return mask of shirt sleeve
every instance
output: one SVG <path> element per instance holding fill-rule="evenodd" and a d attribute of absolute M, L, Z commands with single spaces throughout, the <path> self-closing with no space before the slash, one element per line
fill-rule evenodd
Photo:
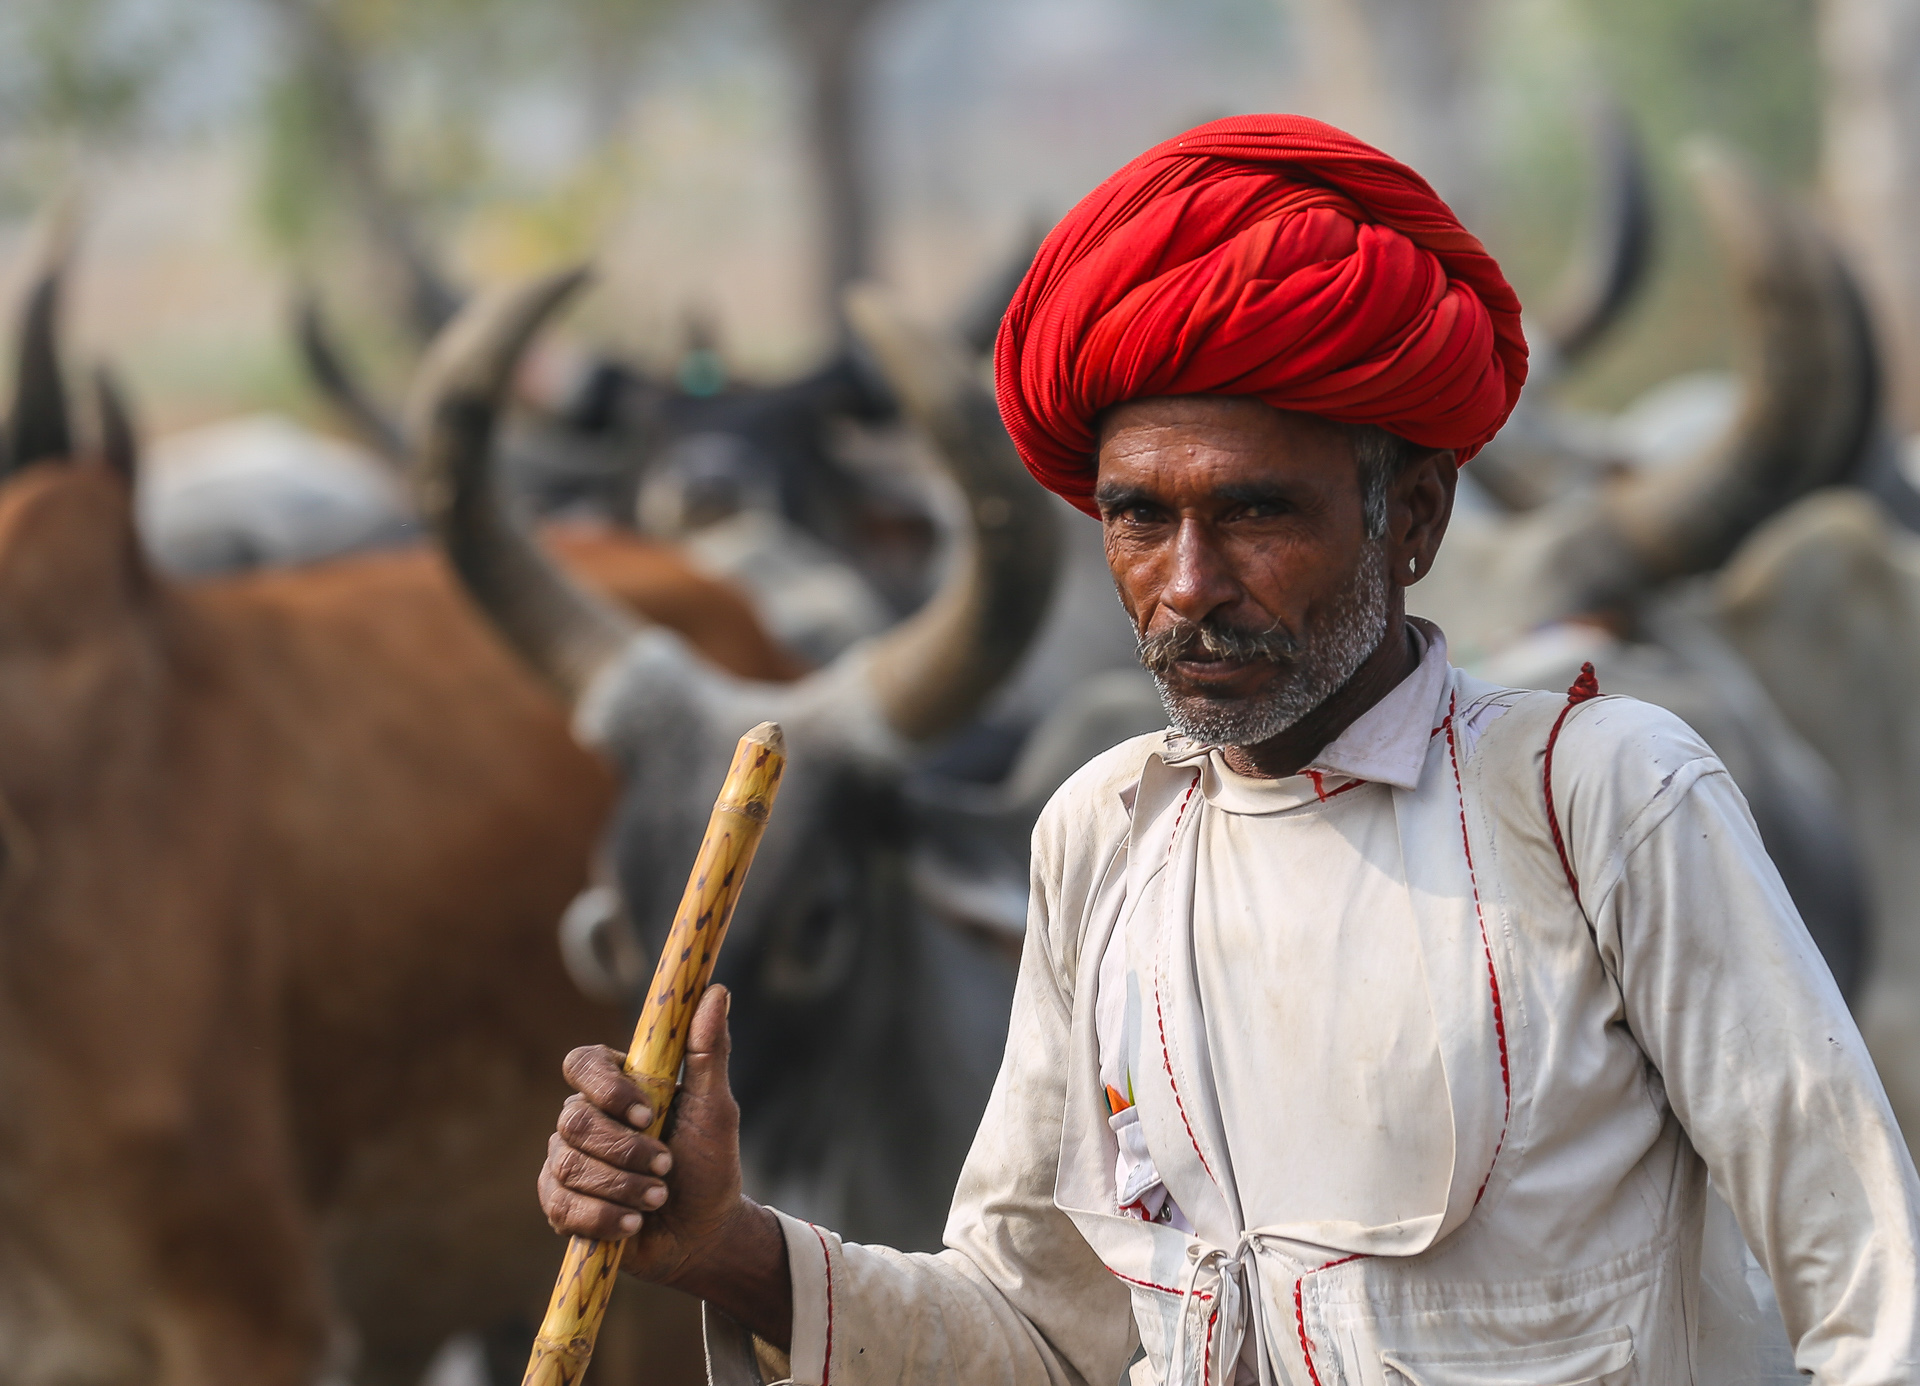
<path fill-rule="evenodd" d="M 1744 799 L 1719 761 L 1707 756 L 1672 769 L 1623 833 L 1581 852 L 1594 881 L 1596 939 L 1623 997 L 1627 1023 L 1664 1082 L 1667 1100 L 1738 1218 L 1743 1234 L 1772 1280 L 1799 1367 L 1825 1386 L 1888 1386 L 1920 1380 L 1920 1183 L 1862 1038 L 1763 846 Z"/>
<path fill-rule="evenodd" d="M 905 1382 L 920 1386 L 957 1386 L 988 1381 L 1016 1386 L 1113 1386 L 1137 1345 L 1128 1295 L 1053 1201 L 1065 1090 L 1071 1000 L 1053 938 L 1062 874 L 1049 868 L 1045 826 L 1036 835 L 1030 915 L 1003 1063 L 956 1189 L 941 1253 L 921 1254 L 844 1242 L 831 1231 L 782 1215 L 793 1282 L 793 1339 L 786 1369 L 797 1386 L 837 1386 Z M 745 1386 L 769 1376 L 769 1352 L 737 1350 L 738 1331 L 708 1311 L 709 1360 L 714 1386 Z"/>

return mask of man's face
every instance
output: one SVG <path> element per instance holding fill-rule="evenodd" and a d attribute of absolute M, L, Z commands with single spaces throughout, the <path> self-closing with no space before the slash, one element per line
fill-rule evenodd
<path fill-rule="evenodd" d="M 1380 643 L 1398 587 L 1388 579 L 1389 542 L 1366 536 L 1360 468 L 1349 433 L 1336 424 L 1243 398 L 1195 396 L 1134 401 L 1111 410 L 1100 431 L 1096 492 L 1109 561 L 1123 605 L 1134 620 L 1143 661 L 1155 676 L 1175 726 L 1202 741 L 1250 746 L 1278 735 L 1339 690 Z"/>

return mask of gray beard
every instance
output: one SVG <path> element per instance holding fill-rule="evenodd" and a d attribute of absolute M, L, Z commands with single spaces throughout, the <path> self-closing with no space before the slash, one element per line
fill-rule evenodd
<path fill-rule="evenodd" d="M 1253 635 L 1190 627 L 1137 640 L 1142 661 L 1154 678 L 1167 714 L 1176 730 L 1203 744 L 1240 746 L 1257 745 L 1283 733 L 1344 687 L 1379 645 L 1387 629 L 1389 590 L 1383 541 L 1369 541 L 1347 587 L 1338 596 L 1327 620 L 1299 641 L 1279 630 Z M 1174 692 L 1167 682 L 1167 669 L 1183 640 L 1213 651 L 1269 659 L 1282 671 L 1266 691 L 1254 698 L 1216 699 L 1200 694 Z"/>

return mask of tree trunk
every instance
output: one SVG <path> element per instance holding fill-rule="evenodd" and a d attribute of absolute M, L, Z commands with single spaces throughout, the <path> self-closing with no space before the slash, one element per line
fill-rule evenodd
<path fill-rule="evenodd" d="M 842 336 L 846 330 L 840 301 L 847 287 L 873 271 L 873 208 L 868 176 L 860 145 L 862 42 L 887 0 L 771 0 L 802 82 L 805 135 L 812 169 L 821 246 L 821 288 L 824 310 Z"/>
<path fill-rule="evenodd" d="M 461 299 L 438 270 L 403 205 L 387 181 L 380 154 L 379 140 L 355 59 L 337 25 L 331 0 L 272 0 L 285 20 L 293 65 L 313 92 L 322 146 L 343 193 L 367 239 L 383 289 L 393 301 L 406 304 L 406 323 L 422 341 L 430 340 L 457 310 Z"/>
<path fill-rule="evenodd" d="M 1920 253 L 1913 242 L 1920 223 L 1920 0 L 1820 0 L 1819 19 L 1825 86 L 1821 180 L 1840 234 L 1865 285 L 1886 354 L 1888 399 L 1898 419 L 1908 429 L 1920 428 Z"/>

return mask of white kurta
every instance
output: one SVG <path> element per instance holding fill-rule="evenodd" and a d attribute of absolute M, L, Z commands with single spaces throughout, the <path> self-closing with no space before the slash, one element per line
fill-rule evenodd
<path fill-rule="evenodd" d="M 792 1375 L 797 1382 L 1113 1382 L 1140 1344 L 1139 1380 L 1226 1382 L 1235 1364 L 1289 1386 L 1569 1386 L 1581 1382 L 1661 1386 L 1713 1378 L 1696 1340 L 1702 1209 L 1709 1168 L 1774 1284 L 1800 1367 L 1832 1386 L 1920 1381 L 1920 1186 L 1858 1036 L 1719 761 L 1670 714 L 1621 698 L 1584 703 L 1567 717 L 1553 761 L 1553 791 L 1577 894 L 1549 837 L 1541 755 L 1564 698 L 1492 688 L 1449 668 L 1436 632 L 1419 669 L 1294 779 L 1255 783 L 1169 735 L 1137 739 L 1099 757 L 1062 788 L 1035 831 L 1032 916 L 1005 1060 L 936 1257 L 842 1244 L 831 1232 L 785 1219 L 795 1295 Z M 710 1324 L 716 1381 L 749 1361 L 718 1321 Z"/>

